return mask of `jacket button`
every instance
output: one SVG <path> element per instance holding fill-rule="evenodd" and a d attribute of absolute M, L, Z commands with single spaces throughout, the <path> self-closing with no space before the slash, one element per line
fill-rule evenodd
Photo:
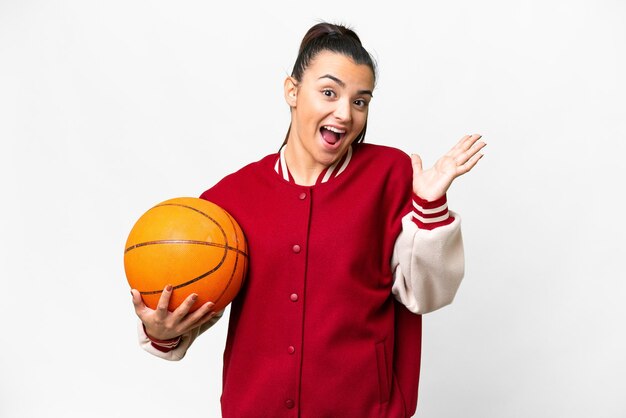
<path fill-rule="evenodd" d="M 290 300 L 294 302 L 296 302 L 298 299 L 298 295 L 296 293 L 292 293 L 290 296 Z"/>
<path fill-rule="evenodd" d="M 294 253 L 299 253 L 301 251 L 301 247 L 297 244 L 293 246 L 292 249 Z"/>
<path fill-rule="evenodd" d="M 295 352 L 295 347 L 293 346 L 289 346 L 287 350 L 289 354 L 294 354 Z"/>
<path fill-rule="evenodd" d="M 295 404 L 294 400 L 288 399 L 285 401 L 285 406 L 289 409 L 290 409 L 294 408 Z"/>
<path fill-rule="evenodd" d="M 300 200 L 304 200 L 306 197 L 306 193 L 302 192 L 301 194 L 300 192 L 299 198 Z"/>

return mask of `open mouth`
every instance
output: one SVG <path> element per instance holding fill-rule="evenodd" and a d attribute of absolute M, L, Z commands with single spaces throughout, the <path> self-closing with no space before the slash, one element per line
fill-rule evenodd
<path fill-rule="evenodd" d="M 346 131 L 332 126 L 321 126 L 320 131 L 321 135 L 324 141 L 330 145 L 336 145 L 345 135 Z"/>

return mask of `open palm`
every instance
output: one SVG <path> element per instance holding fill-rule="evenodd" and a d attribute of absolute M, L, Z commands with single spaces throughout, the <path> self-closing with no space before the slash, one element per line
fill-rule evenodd
<path fill-rule="evenodd" d="M 426 201 L 433 201 L 438 199 L 444 195 L 454 180 L 458 177 L 470 171 L 477 163 L 482 158 L 483 154 L 478 152 L 487 144 L 479 140 L 482 136 L 477 134 L 463 136 L 456 145 L 436 162 L 434 166 L 426 170 L 423 170 L 421 158 L 416 154 L 411 155 L 413 170 L 413 192 Z"/>

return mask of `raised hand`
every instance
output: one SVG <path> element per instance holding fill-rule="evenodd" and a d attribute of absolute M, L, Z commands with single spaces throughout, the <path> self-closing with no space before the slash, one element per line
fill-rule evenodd
<path fill-rule="evenodd" d="M 426 201 L 433 201 L 438 199 L 444 195 L 452 183 L 454 179 L 470 171 L 477 163 L 482 158 L 483 154 L 478 152 L 487 144 L 480 140 L 482 136 L 480 134 L 464 135 L 456 145 L 436 162 L 434 166 L 423 171 L 421 158 L 416 154 L 411 155 L 413 170 L 413 192 Z"/>
<path fill-rule="evenodd" d="M 173 289 L 168 285 L 163 291 L 159 300 L 156 310 L 154 310 L 145 305 L 139 292 L 133 288 L 131 291 L 133 304 L 137 315 L 143 323 L 147 334 L 151 337 L 161 340 L 168 340 L 179 336 L 207 322 L 217 314 L 212 310 L 214 305 L 212 302 L 207 302 L 194 312 L 190 313 L 188 312 L 198 297 L 194 294 L 190 295 L 172 312 L 168 311 L 169 302 Z"/>

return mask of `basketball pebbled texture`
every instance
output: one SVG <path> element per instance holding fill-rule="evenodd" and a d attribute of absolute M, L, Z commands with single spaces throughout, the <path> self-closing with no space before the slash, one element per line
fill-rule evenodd
<path fill-rule="evenodd" d="M 155 310 L 164 287 L 169 284 L 174 288 L 168 310 L 173 311 L 189 294 L 196 293 L 198 298 L 190 310 L 194 311 L 208 301 L 215 303 L 214 311 L 222 310 L 232 301 L 243 285 L 248 265 L 248 247 L 243 232 L 233 217 L 218 205 L 200 198 L 180 197 L 161 202 L 144 213 L 133 226 L 127 240 L 124 255 L 124 266 L 128 282 L 132 288 L 137 289 L 148 307 Z"/>

